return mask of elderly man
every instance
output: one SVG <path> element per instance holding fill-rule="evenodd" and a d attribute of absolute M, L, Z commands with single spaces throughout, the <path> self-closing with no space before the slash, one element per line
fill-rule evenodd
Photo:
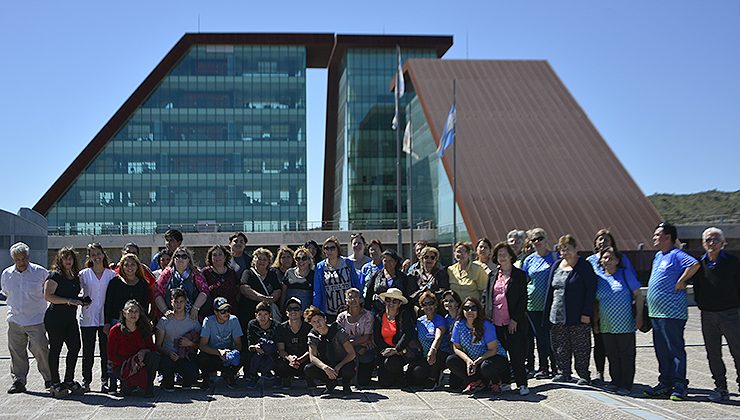
<path fill-rule="evenodd" d="M 676 401 L 686 400 L 688 380 L 686 376 L 687 368 L 684 334 L 685 325 L 688 319 L 688 305 L 686 287 L 687 283 L 698 270 L 700 266 L 697 260 L 675 246 L 677 237 L 676 227 L 670 223 L 662 222 L 656 226 L 653 237 L 654 246 L 659 249 L 653 261 L 651 275 L 648 283 L 647 302 L 653 329 L 653 337 L 654 347 L 659 366 L 659 383 L 645 392 L 647 396 L 657 398 L 667 398 Z"/>
<path fill-rule="evenodd" d="M 703 246 L 706 252 L 701 259 L 701 268 L 693 279 L 695 299 L 701 312 L 701 326 L 710 369 L 715 383 L 715 389 L 709 396 L 710 400 L 716 402 L 729 400 L 725 365 L 722 359 L 722 335 L 726 339 L 738 376 L 737 380 L 740 387 L 740 263 L 737 257 L 724 251 L 725 239 L 722 231 L 714 226 L 704 230 L 702 237 Z"/>
<path fill-rule="evenodd" d="M 27 346 L 35 358 L 38 369 L 44 379 L 46 389 L 51 387 L 51 374 L 49 366 L 49 351 L 45 328 L 43 323 L 47 304 L 44 295 L 44 284 L 48 276 L 48 271 L 39 265 L 29 262 L 29 247 L 25 243 L 19 242 L 10 247 L 10 253 L 15 264 L 3 270 L 0 280 L 0 286 L 7 297 L 8 344 L 11 359 L 11 375 L 13 383 L 7 392 L 11 394 L 26 392 L 26 381 L 29 369 Z"/>

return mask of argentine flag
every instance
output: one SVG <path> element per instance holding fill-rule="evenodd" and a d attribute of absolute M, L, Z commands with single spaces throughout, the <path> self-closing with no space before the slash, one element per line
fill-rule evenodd
<path fill-rule="evenodd" d="M 450 109 L 445 125 L 443 133 L 441 137 L 437 151 L 438 156 L 441 158 L 448 147 L 453 144 L 455 138 L 455 134 L 456 116 L 455 104 L 453 103 Z"/>

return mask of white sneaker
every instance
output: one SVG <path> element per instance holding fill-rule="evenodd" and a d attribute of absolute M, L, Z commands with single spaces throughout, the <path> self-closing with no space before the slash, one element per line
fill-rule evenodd
<path fill-rule="evenodd" d="M 519 395 L 521 396 L 525 396 L 529 394 L 530 392 L 529 388 L 526 386 L 523 385 L 519 387 Z"/>
<path fill-rule="evenodd" d="M 511 385 L 508 383 L 503 383 L 501 386 L 502 393 L 503 392 L 507 392 L 512 390 Z"/>

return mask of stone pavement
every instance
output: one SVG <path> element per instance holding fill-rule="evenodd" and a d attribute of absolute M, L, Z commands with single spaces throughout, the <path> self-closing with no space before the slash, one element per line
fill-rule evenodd
<path fill-rule="evenodd" d="M 708 368 L 699 325 L 699 314 L 697 308 L 690 308 L 690 318 L 686 331 L 690 386 L 690 401 L 651 400 L 640 397 L 644 388 L 657 382 L 657 365 L 649 334 L 638 333 L 636 390 L 630 398 L 612 395 L 594 388 L 552 384 L 549 380 L 531 380 L 530 385 L 532 392 L 527 398 L 511 392 L 493 397 L 489 395 L 470 397 L 443 391 L 409 393 L 399 390 L 380 389 L 357 391 L 348 397 L 329 396 L 315 397 L 305 395 L 305 389 L 299 386 L 288 392 L 269 389 L 248 390 L 244 387 L 231 391 L 219 382 L 211 393 L 201 390 L 166 392 L 155 390 L 155 397 L 150 400 L 133 397 L 124 399 L 93 392 L 83 396 L 71 396 L 62 400 L 52 399 L 43 387 L 41 378 L 32 360 L 27 393 L 11 395 L 4 393 L 11 384 L 6 322 L 0 322 L 0 418 L 29 419 L 35 418 L 56 419 L 113 418 L 117 419 L 194 418 L 344 419 L 353 417 L 408 419 L 467 418 L 553 419 L 558 418 L 578 419 L 583 418 L 618 419 L 639 418 L 654 419 L 740 418 L 740 400 L 735 383 L 736 374 L 728 349 L 724 347 L 725 358 L 732 395 L 730 403 L 722 404 L 708 402 L 706 397 L 713 384 Z M 4 302 L 0 302 L 0 316 L 4 321 L 6 310 Z M 99 383 L 93 382 L 93 389 L 99 389 Z M 77 368 L 80 373 L 81 359 Z"/>

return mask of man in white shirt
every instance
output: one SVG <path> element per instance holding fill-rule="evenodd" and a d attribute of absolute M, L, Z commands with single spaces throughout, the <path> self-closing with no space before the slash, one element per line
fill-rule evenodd
<path fill-rule="evenodd" d="M 48 271 L 39 265 L 29 262 L 28 258 L 30 249 L 25 243 L 19 242 L 10 247 L 10 253 L 15 265 L 5 268 L 0 278 L 0 286 L 7 297 L 8 345 L 11 358 L 11 376 L 13 383 L 7 392 L 12 394 L 26 392 L 26 380 L 29 370 L 27 347 L 36 359 L 38 369 L 44 379 L 46 388 L 51 387 L 51 375 L 48 361 L 49 351 L 45 328 L 43 322 L 47 304 L 44 295 L 44 284 L 48 276 Z"/>

